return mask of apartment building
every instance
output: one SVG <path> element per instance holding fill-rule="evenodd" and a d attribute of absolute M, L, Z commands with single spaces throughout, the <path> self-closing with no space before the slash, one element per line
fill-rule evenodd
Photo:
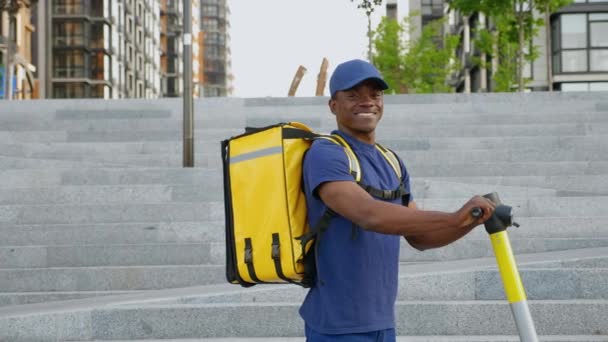
<path fill-rule="evenodd" d="M 231 96 L 232 92 L 231 56 L 229 28 L 230 28 L 229 19 L 230 12 L 227 0 L 201 0 L 200 12 L 202 29 L 204 36 L 204 63 L 203 67 L 204 77 L 203 91 L 205 97 Z"/>
<path fill-rule="evenodd" d="M 37 2 L 36 21 L 41 29 L 37 35 L 35 53 L 39 68 L 38 76 L 41 84 L 41 96 L 49 98 L 152 98 L 160 96 L 160 54 L 158 46 L 160 42 L 159 5 L 158 0 L 54 0 Z"/>
<path fill-rule="evenodd" d="M 183 95 L 183 0 L 60 0 L 38 1 L 15 0 L 0 2 L 20 5 L 0 13 L 0 98 L 153 98 Z M 228 10 L 227 0 L 192 0 L 193 96 L 227 96 L 231 94 L 231 85 Z"/>
<path fill-rule="evenodd" d="M 579 91 L 608 90 L 608 1 L 590 0 L 575 0 L 573 3 L 549 15 L 549 26 L 539 30 L 531 43 L 538 48 L 539 56 L 535 61 L 524 66 L 523 75 L 530 80 L 526 85 L 528 91 L 543 91 L 551 89 L 565 91 Z M 492 20 L 481 13 L 475 13 L 466 17 L 454 11 L 448 11 L 447 2 L 442 0 L 409 0 L 410 12 L 415 10 L 423 14 L 417 19 L 416 26 L 421 28 L 429 21 L 449 16 L 443 31 L 461 36 L 461 44 L 455 52 L 460 58 L 461 69 L 449 80 L 457 92 L 484 92 L 493 90 L 492 73 L 496 68 L 498 62 L 475 48 L 475 33 L 478 28 L 494 29 Z M 484 59 L 491 68 L 482 68 L 472 62 L 472 57 Z M 533 11 L 534 17 L 539 18 L 543 14 Z M 551 58 L 547 59 L 547 50 Z"/>
<path fill-rule="evenodd" d="M 36 69 L 32 60 L 32 34 L 35 30 L 35 27 L 31 21 L 32 3 L 28 0 L 14 1 L 8 1 L 0 2 L 0 99 L 28 99 L 37 97 L 35 79 L 34 73 Z"/>

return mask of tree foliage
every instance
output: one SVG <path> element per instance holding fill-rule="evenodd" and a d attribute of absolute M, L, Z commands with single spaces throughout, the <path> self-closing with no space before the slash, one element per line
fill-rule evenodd
<path fill-rule="evenodd" d="M 423 28 L 419 38 L 415 40 L 405 40 L 405 32 L 410 36 L 415 28 L 410 24 L 414 15 L 404 18 L 402 23 L 384 17 L 375 33 L 374 44 L 375 48 L 374 63 L 382 73 L 393 91 L 399 93 L 415 92 L 420 93 L 428 93 L 451 92 L 452 88 L 447 82 L 448 76 L 458 68 L 454 52 L 459 42 L 459 37 L 452 35 L 441 35 L 441 30 L 444 20 L 433 21 Z"/>
<path fill-rule="evenodd" d="M 513 91 L 513 85 L 517 85 L 517 90 L 523 91 L 525 85 L 529 80 L 525 78 L 523 73 L 525 65 L 532 62 L 539 57 L 538 46 L 531 45 L 533 38 L 537 35 L 539 28 L 545 25 L 545 21 L 541 18 L 534 18 L 533 9 L 542 13 L 547 11 L 552 12 L 572 2 L 572 0 L 448 0 L 451 9 L 457 10 L 464 15 L 470 15 L 477 12 L 483 13 L 492 19 L 496 29 L 493 34 L 484 27 L 476 31 L 475 45 L 487 54 L 498 60 L 498 69 L 494 72 L 495 90 L 500 91 Z"/>

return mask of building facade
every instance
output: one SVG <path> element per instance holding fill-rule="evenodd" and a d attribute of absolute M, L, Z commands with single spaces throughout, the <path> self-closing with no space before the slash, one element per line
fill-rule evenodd
<path fill-rule="evenodd" d="M 8 1 L 0 2 L 0 99 L 28 99 L 37 97 L 36 88 L 36 81 L 34 75 L 36 68 L 32 60 L 32 35 L 35 31 L 35 27 L 31 21 L 32 5 L 31 1 L 27 0 L 17 1 Z"/>
<path fill-rule="evenodd" d="M 608 91 L 608 1 L 578 0 L 571 5 L 561 9 L 551 15 L 551 38 L 552 80 L 555 88 L 564 91 L 590 91 L 599 90 Z"/>
<path fill-rule="evenodd" d="M 184 67 L 183 0 L 56 0 L 42 1 L 6 0 L 0 4 L 19 4 L 18 8 L 0 11 L 0 92 L 2 98 L 151 98 L 183 96 Z M 232 93 L 230 61 L 228 7 L 226 0 L 192 0 L 192 32 L 190 38 L 192 44 L 193 78 L 193 96 L 228 96 Z"/>
<path fill-rule="evenodd" d="M 567 91 L 608 90 L 608 35 L 608 1 L 590 0 L 575 0 L 571 5 L 564 7 L 549 15 L 544 22 L 549 22 L 549 26 L 538 30 L 538 34 L 533 38 L 532 45 L 536 46 L 539 54 L 535 61 L 524 66 L 523 76 L 529 80 L 525 88 L 530 91 L 562 90 Z M 422 14 L 414 24 L 421 28 L 429 21 L 449 16 L 443 31 L 461 36 L 461 44 L 455 52 L 459 58 L 461 67 L 449 80 L 457 92 L 480 92 L 493 91 L 494 87 L 492 77 L 497 67 L 498 61 L 475 48 L 475 31 L 480 28 L 494 30 L 492 20 L 481 13 L 475 13 L 469 16 L 464 16 L 455 11 L 449 11 L 446 1 L 440 0 L 410 0 L 410 12 L 417 11 Z M 473 57 L 484 60 L 489 67 L 483 69 L 471 61 Z M 531 14 L 536 18 L 545 18 L 542 14 L 535 11 Z"/>
<path fill-rule="evenodd" d="M 230 11 L 228 5 L 227 0 L 201 0 L 200 14 L 201 18 L 201 29 L 204 35 L 203 69 L 204 77 L 203 94 L 207 97 L 230 96 L 232 92 L 231 56 L 229 28 L 230 28 L 229 19 Z"/>
<path fill-rule="evenodd" d="M 41 96 L 49 98 L 151 98 L 160 96 L 159 10 L 159 3 L 153 0 L 54 0 L 38 3 L 36 20 L 40 28 L 35 50 L 39 67 L 38 77 L 41 84 Z"/>

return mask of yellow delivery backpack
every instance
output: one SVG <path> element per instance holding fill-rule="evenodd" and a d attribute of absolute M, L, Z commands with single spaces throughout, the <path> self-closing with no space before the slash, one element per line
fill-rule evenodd
<path fill-rule="evenodd" d="M 335 213 L 329 209 L 310 230 L 307 220 L 307 208 L 302 182 L 302 166 L 304 154 L 315 139 L 326 139 L 343 146 L 349 159 L 350 172 L 358 183 L 373 196 L 385 199 L 403 198 L 405 205 L 409 196 L 403 184 L 397 190 L 379 190 L 361 184 L 361 170 L 356 156 L 345 140 L 336 135 L 323 135 L 315 133 L 306 125 L 294 122 L 253 129 L 248 128 L 245 133 L 222 141 L 222 152 L 226 230 L 226 277 L 229 282 L 247 287 L 260 283 L 292 283 L 307 287 L 313 286 L 316 273 L 314 247 Z M 392 151 L 378 145 L 377 146 L 401 180 L 401 170 L 398 160 Z"/>

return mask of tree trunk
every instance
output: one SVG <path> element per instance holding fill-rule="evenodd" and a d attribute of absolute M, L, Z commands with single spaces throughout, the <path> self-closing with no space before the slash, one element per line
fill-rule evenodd
<path fill-rule="evenodd" d="M 548 91 L 553 92 L 553 81 L 552 58 L 552 43 L 550 19 L 550 11 L 549 4 L 548 1 L 545 5 L 545 20 L 546 42 L 546 57 L 547 73 Z"/>
<path fill-rule="evenodd" d="M 372 38 L 371 19 L 371 13 L 367 15 L 368 23 L 368 27 L 367 31 L 368 37 L 368 59 L 370 63 L 373 63 L 372 58 L 373 58 L 372 53 Z"/>
<path fill-rule="evenodd" d="M 517 59 L 517 64 L 518 72 L 517 70 L 518 82 L 518 92 L 524 92 L 523 61 L 524 33 L 524 26 L 523 0 L 518 3 L 519 5 L 519 10 L 517 15 L 518 25 L 519 40 L 518 44 Z"/>

